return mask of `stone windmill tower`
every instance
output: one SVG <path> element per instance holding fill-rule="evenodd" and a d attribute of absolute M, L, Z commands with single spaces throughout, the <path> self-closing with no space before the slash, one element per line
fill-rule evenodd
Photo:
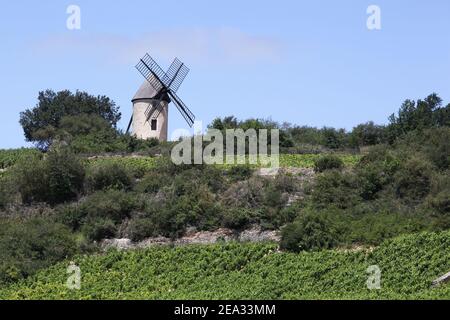
<path fill-rule="evenodd" d="M 155 138 L 161 141 L 167 141 L 168 135 L 168 105 L 170 102 L 168 95 L 160 96 L 147 80 L 145 81 L 136 93 L 132 100 L 133 109 L 131 133 L 139 139 L 144 139 Z"/>
<path fill-rule="evenodd" d="M 139 139 L 144 139 L 155 138 L 161 141 L 167 141 L 168 135 L 168 106 L 172 101 L 191 128 L 196 117 L 193 114 L 183 102 L 176 94 L 176 92 L 190 70 L 176 58 L 165 73 L 154 60 L 147 54 L 139 62 L 136 67 L 146 80 L 141 86 L 135 95 L 132 100 L 133 106 L 133 113 L 127 129 L 127 134 L 131 128 L 131 133 Z"/>

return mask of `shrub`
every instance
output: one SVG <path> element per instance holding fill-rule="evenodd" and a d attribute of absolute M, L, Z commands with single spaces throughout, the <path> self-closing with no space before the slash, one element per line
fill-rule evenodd
<path fill-rule="evenodd" d="M 330 207 L 334 207 L 344 209 L 351 207 L 360 200 L 357 188 L 357 182 L 354 175 L 348 173 L 344 173 L 334 170 L 329 170 L 317 176 L 317 178 L 313 186 L 311 197 L 312 203 L 314 207 L 320 209 Z"/>
<path fill-rule="evenodd" d="M 85 172 L 80 160 L 66 148 L 55 148 L 48 153 L 47 158 L 43 160 L 36 156 L 32 156 L 19 162 L 14 169 L 14 175 L 16 178 L 16 185 L 22 197 L 22 201 L 26 203 L 37 202 L 46 202 L 50 204 L 56 204 L 75 199 L 79 195 L 82 190 Z"/>
<path fill-rule="evenodd" d="M 328 154 L 314 160 L 314 171 L 317 172 L 322 172 L 326 170 L 337 169 L 341 169 L 343 166 L 343 161 L 338 157 L 334 155 L 330 154 Z"/>
<path fill-rule="evenodd" d="M 431 196 L 427 199 L 427 203 L 429 207 L 442 214 L 449 214 L 450 212 L 450 189 L 445 189 L 433 196 Z"/>
<path fill-rule="evenodd" d="M 236 181 L 240 181 L 245 180 L 251 177 L 253 173 L 253 169 L 248 165 L 235 165 L 237 166 L 232 166 L 228 169 L 226 173 L 230 180 L 235 182 Z"/>
<path fill-rule="evenodd" d="M 82 190 L 85 174 L 84 168 L 79 159 L 71 152 L 66 148 L 56 148 L 49 152 L 48 156 L 45 162 L 46 169 L 48 173 L 48 187 L 49 193 L 47 201 L 51 204 L 56 204 L 75 199 Z"/>
<path fill-rule="evenodd" d="M 227 228 L 234 229 L 244 229 L 249 223 L 251 219 L 251 215 L 252 215 L 250 210 L 243 208 L 229 208 L 223 213 L 222 222 L 223 226 Z"/>
<path fill-rule="evenodd" d="M 49 197 L 48 182 L 48 177 L 47 168 L 43 160 L 35 156 L 30 156 L 18 162 L 18 164 L 14 167 L 12 175 L 15 177 L 15 184 L 17 189 L 21 196 L 23 203 L 42 202 L 47 201 Z"/>
<path fill-rule="evenodd" d="M 115 189 L 124 190 L 128 189 L 132 186 L 133 182 L 132 177 L 123 165 L 116 163 L 110 163 L 106 162 L 93 165 L 88 172 L 87 179 L 86 178 L 87 189 L 91 191 L 110 189 Z"/>
<path fill-rule="evenodd" d="M 80 229 L 83 223 L 84 217 L 85 219 L 86 213 L 82 210 L 78 204 L 65 204 L 57 207 L 55 211 L 55 215 L 54 220 L 67 226 L 72 230 L 76 231 Z"/>
<path fill-rule="evenodd" d="M 97 241 L 114 237 L 116 235 L 117 229 L 115 223 L 112 219 L 106 218 L 96 218 L 94 219 L 88 219 L 83 226 L 82 229 L 83 234 L 90 240 Z"/>
<path fill-rule="evenodd" d="M 280 243 L 280 249 L 296 252 L 307 251 L 315 251 L 321 249 L 326 249 L 331 248 L 337 244 L 337 237 L 332 227 L 328 221 L 317 215 L 307 214 L 298 218 L 295 222 L 288 225 L 282 230 L 282 239 Z"/>
<path fill-rule="evenodd" d="M 135 191 L 139 192 L 140 193 L 157 193 L 163 186 L 167 185 L 169 181 L 168 177 L 164 175 L 158 171 L 154 170 L 153 170 L 149 172 L 141 179 L 143 180 L 139 181 L 135 187 Z"/>
<path fill-rule="evenodd" d="M 108 190 L 106 191 L 100 191 L 95 193 L 88 197 L 85 201 L 81 203 L 79 208 L 82 212 L 82 216 L 90 218 L 99 218 L 110 219 L 115 222 L 118 223 L 124 219 L 129 217 L 131 213 L 138 205 L 133 194 L 132 194 L 117 190 Z"/>
<path fill-rule="evenodd" d="M 28 276 L 34 273 L 38 270 L 54 264 L 59 261 L 71 256 L 77 252 L 76 242 L 68 229 L 62 225 L 42 218 L 34 218 L 26 221 L 12 220 L 5 220 L 0 223 L 0 283 L 6 283 L 15 281 Z"/>
<path fill-rule="evenodd" d="M 432 167 L 429 162 L 418 157 L 413 157 L 404 162 L 394 177 L 396 195 L 400 198 L 408 200 L 419 200 L 426 196 L 429 192 L 431 187 L 431 181 Z"/>
<path fill-rule="evenodd" d="M 127 236 L 133 241 L 141 241 L 149 237 L 157 236 L 157 227 L 151 218 L 140 217 L 142 218 L 137 218 L 130 220 L 127 229 Z"/>

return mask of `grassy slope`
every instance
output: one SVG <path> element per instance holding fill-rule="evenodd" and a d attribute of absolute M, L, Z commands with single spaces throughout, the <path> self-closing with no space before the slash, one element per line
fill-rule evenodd
<path fill-rule="evenodd" d="M 176 248 L 162 247 L 123 252 L 112 251 L 107 254 L 75 259 L 82 271 L 82 290 L 72 291 L 65 287 L 67 262 L 56 265 L 39 273 L 30 279 L 0 290 L 0 299 L 62 299 L 66 298 L 83 299 L 288 299 L 335 299 L 396 298 L 400 299 L 429 298 L 450 299 L 450 284 L 444 285 L 436 289 L 431 289 L 430 284 L 432 280 L 450 270 L 450 230 L 439 234 L 425 233 L 401 237 L 386 242 L 372 252 L 355 252 L 327 251 L 297 254 L 287 253 L 275 253 L 273 244 L 234 244 L 180 247 Z M 367 267 L 376 264 L 382 269 L 382 290 L 370 292 L 366 287 Z"/>

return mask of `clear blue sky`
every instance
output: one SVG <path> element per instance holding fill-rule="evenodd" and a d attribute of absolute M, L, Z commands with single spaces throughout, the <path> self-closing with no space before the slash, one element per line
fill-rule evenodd
<path fill-rule="evenodd" d="M 19 122 L 19 112 L 35 105 L 38 92 L 45 89 L 78 89 L 109 96 L 120 106 L 123 117 L 120 126 L 125 129 L 131 113 L 131 99 L 144 78 L 133 68 L 139 58 L 148 50 L 166 67 L 176 55 L 192 69 L 179 91 L 180 96 L 205 125 L 217 116 L 234 115 L 240 118 L 256 117 L 320 127 L 325 125 L 350 129 L 356 124 L 372 120 L 378 123 L 386 123 L 388 115 L 397 110 L 405 98 L 418 99 L 436 91 L 446 103 L 450 102 L 450 4 L 449 0 L 417 1 L 343 0 L 315 1 L 242 1 L 169 1 L 111 0 L 33 1 L 10 0 L 0 3 L 0 33 L 2 44 L 0 54 L 1 117 L 0 148 L 26 146 Z M 367 8 L 372 3 L 381 8 L 381 30 L 369 31 L 366 26 Z M 81 8 L 81 30 L 66 29 L 67 7 L 73 3 Z M 170 131 L 187 126 L 173 107 L 170 111 Z"/>

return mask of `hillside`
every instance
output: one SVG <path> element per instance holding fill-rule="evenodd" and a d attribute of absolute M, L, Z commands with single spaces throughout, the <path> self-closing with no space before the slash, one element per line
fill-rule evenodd
<path fill-rule="evenodd" d="M 40 272 L 29 279 L 0 290 L 0 299 L 417 299 L 450 299 L 450 288 L 448 284 L 435 288 L 430 288 L 432 280 L 450 270 L 450 231 L 438 233 L 423 233 L 405 236 L 386 241 L 372 251 L 325 250 L 320 252 L 282 253 L 276 251 L 276 244 L 222 244 L 202 246 L 168 247 L 156 247 L 143 250 L 111 251 L 105 254 L 72 258 L 81 268 L 81 290 L 68 290 L 65 285 L 68 260 Z M 381 290 L 367 290 L 366 283 L 368 275 L 365 270 L 371 265 L 378 265 L 382 271 Z"/>
<path fill-rule="evenodd" d="M 431 281 L 449 271 L 450 189 L 450 105 L 444 108 L 435 94 L 417 102 L 418 107 L 401 108 L 386 127 L 369 122 L 359 125 L 351 131 L 324 127 L 320 129 L 255 119 L 239 120 L 233 117 L 218 118 L 209 126 L 223 133 L 229 129 L 256 130 L 277 128 L 279 132 L 280 170 L 262 170 L 262 164 L 191 164 L 195 153 L 187 152 L 182 164 L 170 156 L 178 150 L 178 141 L 141 140 L 120 131 L 114 124 L 121 117 L 112 103 L 108 115 L 93 116 L 83 111 L 84 105 L 74 98 L 73 102 L 81 111 L 66 110 L 67 116 L 61 116 L 58 100 L 49 110 L 46 99 L 26 114 L 31 118 L 23 124 L 27 139 L 36 145 L 37 149 L 0 150 L 0 276 L 1 298 L 46 299 L 74 298 L 78 299 L 237 298 L 309 299 L 350 298 L 448 298 L 448 287 L 430 289 Z M 68 291 L 64 285 L 69 276 L 66 269 L 71 259 L 82 268 L 82 291 Z M 366 287 L 367 267 L 378 264 L 382 271 L 382 291 L 369 291 Z M 103 253 L 107 243 L 113 246 L 119 244 L 137 251 Z M 211 153 L 210 145 L 203 143 L 201 152 Z M 182 144 L 195 145 L 195 139 L 186 139 Z M 245 147 L 242 156 L 251 157 Z M 155 248 L 155 242 L 169 245 Z M 360 248 L 376 248 L 372 253 Z M 49 123 L 53 116 L 61 119 Z"/>

